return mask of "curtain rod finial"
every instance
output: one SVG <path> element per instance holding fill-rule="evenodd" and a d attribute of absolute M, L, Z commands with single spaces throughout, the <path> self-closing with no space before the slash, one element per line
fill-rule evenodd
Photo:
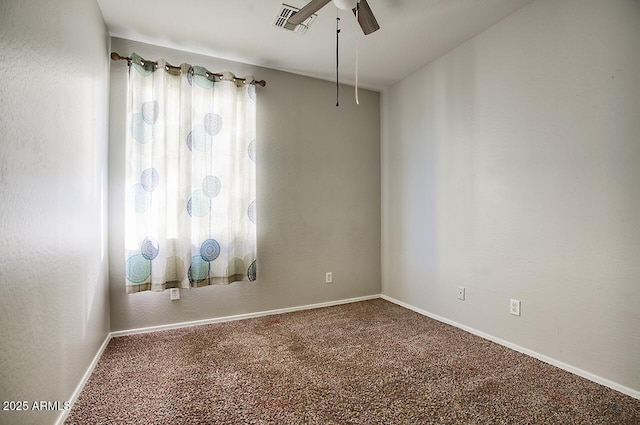
<path fill-rule="evenodd" d="M 113 61 L 124 60 L 125 60 L 128 62 L 132 61 L 131 60 L 131 58 L 122 56 L 115 52 L 111 52 L 110 57 Z"/>

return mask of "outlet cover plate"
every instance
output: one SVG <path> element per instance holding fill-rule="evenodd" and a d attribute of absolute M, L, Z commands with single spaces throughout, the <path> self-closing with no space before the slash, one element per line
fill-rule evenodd
<path fill-rule="evenodd" d="M 457 299 L 461 300 L 465 300 L 465 287 L 457 287 Z"/>
<path fill-rule="evenodd" d="M 510 312 L 511 314 L 516 316 L 520 316 L 521 301 L 513 299 L 511 299 L 510 302 Z"/>
<path fill-rule="evenodd" d="M 180 299 L 180 295 L 179 288 L 170 288 L 170 298 L 173 302 L 173 300 L 178 300 Z"/>

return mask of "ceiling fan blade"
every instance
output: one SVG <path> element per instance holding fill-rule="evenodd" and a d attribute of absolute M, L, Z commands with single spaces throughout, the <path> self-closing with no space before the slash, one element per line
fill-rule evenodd
<path fill-rule="evenodd" d="M 366 0 L 360 0 L 358 7 L 353 9 L 354 14 L 356 14 L 356 9 L 360 9 L 357 14 L 359 23 L 365 35 L 372 33 L 380 29 L 380 27 L 371 9 Z"/>
<path fill-rule="evenodd" d="M 332 0 L 312 0 L 306 5 L 296 13 L 288 19 L 287 23 L 293 25 L 299 25 Z"/>

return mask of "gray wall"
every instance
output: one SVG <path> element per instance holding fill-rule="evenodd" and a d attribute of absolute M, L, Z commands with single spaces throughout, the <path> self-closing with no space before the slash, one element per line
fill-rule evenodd
<path fill-rule="evenodd" d="M 382 170 L 383 225 L 382 230 L 383 294 L 547 356 L 632 389 L 640 391 L 640 57 L 640 2 L 631 0 L 537 0 L 383 93 Z M 509 298 L 522 300 L 522 317 L 509 315 Z M 467 301 L 456 300 L 456 286 L 466 286 Z"/>
<path fill-rule="evenodd" d="M 107 193 L 108 52 L 109 38 L 96 2 L 80 0 L 56 1 L 17 0 L 0 2 L 0 380 L 0 401 L 68 401 L 110 330 L 108 299 L 106 203 Z M 52 424 L 61 412 L 8 412 L 0 410 L 0 424 Z"/>
<path fill-rule="evenodd" d="M 329 82 L 120 39 L 113 38 L 112 49 L 125 56 L 135 52 L 151 60 L 164 58 L 174 65 L 186 62 L 203 66 L 212 71 L 230 71 L 239 76 L 250 74 L 267 81 L 267 88 L 257 88 L 258 176 L 258 278 L 256 282 L 181 290 L 181 300 L 170 302 L 168 292 L 125 293 L 123 239 L 125 105 L 127 65 L 123 62 L 111 64 L 111 83 L 109 172 L 110 286 L 112 331 L 226 316 L 343 299 L 380 293 L 380 158 L 379 93 L 363 90 L 360 94 L 360 106 L 355 105 L 350 90 L 343 90 L 341 107 L 335 108 L 335 86 Z M 325 284 L 325 274 L 333 271 L 334 284 Z"/>

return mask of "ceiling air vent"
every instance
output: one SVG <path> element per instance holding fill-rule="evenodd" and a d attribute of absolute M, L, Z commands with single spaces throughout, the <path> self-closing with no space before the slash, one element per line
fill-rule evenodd
<path fill-rule="evenodd" d="M 287 24 L 288 19 L 293 15 L 299 11 L 299 9 L 295 7 L 284 4 L 283 3 L 273 23 L 275 26 L 298 33 L 303 34 L 307 31 L 311 24 L 312 24 L 318 15 L 314 14 L 308 18 L 299 25 L 295 25 Z"/>

